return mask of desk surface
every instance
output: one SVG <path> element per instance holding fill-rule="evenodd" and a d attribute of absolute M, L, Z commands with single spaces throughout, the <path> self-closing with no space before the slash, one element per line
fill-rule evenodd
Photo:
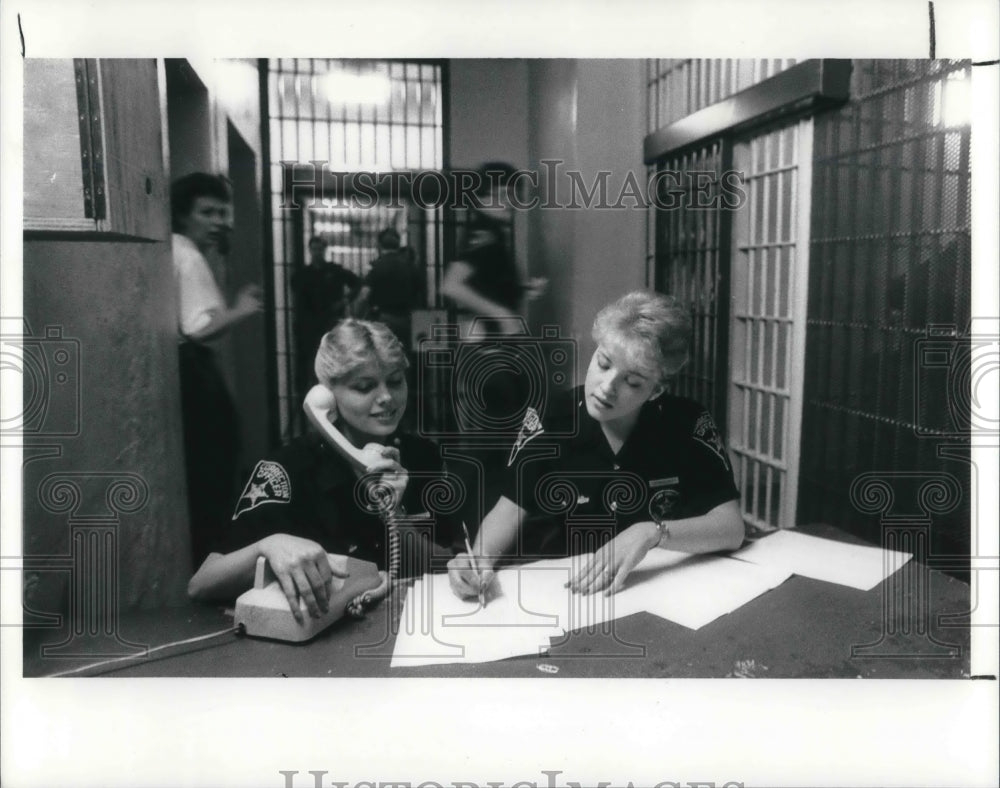
<path fill-rule="evenodd" d="M 379 606 L 362 621 L 343 619 L 306 644 L 290 644 L 224 634 L 204 641 L 168 648 L 151 655 L 75 674 L 135 677 L 518 677 L 715 678 L 731 676 L 774 678 L 959 678 L 968 676 L 970 589 L 964 582 L 920 566 L 913 582 L 893 583 L 892 578 L 868 592 L 797 576 L 696 631 L 645 613 L 616 620 L 602 631 L 570 633 L 545 656 L 530 656 L 480 664 L 390 668 L 394 627 L 398 621 L 401 600 Z M 116 635 L 129 643 L 153 647 L 222 630 L 233 624 L 222 608 L 193 606 L 121 614 Z M 42 656 L 42 647 L 67 640 L 66 630 L 25 630 L 24 669 L 25 677 L 53 674 L 101 661 L 95 656 L 71 657 Z M 828 528 L 812 527 L 807 530 L 814 535 L 857 541 Z"/>

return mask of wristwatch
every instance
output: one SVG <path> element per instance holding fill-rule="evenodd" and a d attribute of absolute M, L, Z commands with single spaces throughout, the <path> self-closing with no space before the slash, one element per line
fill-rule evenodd
<path fill-rule="evenodd" d="M 669 540 L 671 536 L 671 533 L 668 525 L 669 521 L 664 519 L 655 522 L 657 528 L 659 533 L 659 544 L 663 543 L 664 539 Z"/>

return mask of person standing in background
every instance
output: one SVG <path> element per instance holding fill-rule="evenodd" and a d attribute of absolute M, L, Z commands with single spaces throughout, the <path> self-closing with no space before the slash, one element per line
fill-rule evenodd
<path fill-rule="evenodd" d="M 299 392 L 303 394 L 316 382 L 312 366 L 312 360 L 320 340 L 335 324 L 348 315 L 350 307 L 361 285 L 360 277 L 340 265 L 326 259 L 327 244 L 322 237 L 314 236 L 308 241 L 309 263 L 294 273 L 290 282 L 295 299 L 295 319 L 297 346 L 297 376 Z"/>
<path fill-rule="evenodd" d="M 475 192 L 478 204 L 470 206 L 465 241 L 461 244 L 457 259 L 447 265 L 441 291 L 455 306 L 458 313 L 463 339 L 469 339 L 469 329 L 478 317 L 477 329 L 490 334 L 518 333 L 520 325 L 519 307 L 523 297 L 531 299 L 539 296 L 548 283 L 544 278 L 533 278 L 526 285 L 522 283 L 509 241 L 514 212 L 511 197 L 515 167 L 505 163 L 487 163 L 479 169 L 480 180 Z"/>
<path fill-rule="evenodd" d="M 197 567 L 207 555 L 229 518 L 229 506 L 238 481 L 239 415 L 209 343 L 227 333 L 243 320 L 262 311 L 261 291 L 255 284 L 242 287 L 229 305 L 207 261 L 228 247 L 228 236 L 231 229 L 231 192 L 227 181 L 219 176 L 198 172 L 178 178 L 171 186 L 172 238 L 173 261 L 178 300 L 179 361 L 193 564 Z"/>
<path fill-rule="evenodd" d="M 475 203 L 469 207 L 465 238 L 456 259 L 447 264 L 441 290 L 457 310 L 460 341 L 465 351 L 457 354 L 480 374 L 465 377 L 465 383 L 455 397 L 457 433 L 454 443 L 466 461 L 455 464 L 469 490 L 477 490 L 488 512 L 500 495 L 506 456 L 476 434 L 508 422 L 515 433 L 527 403 L 529 382 L 515 356 L 525 345 L 510 335 L 524 334 L 524 324 L 519 311 L 522 299 L 539 297 L 547 285 L 545 278 L 532 278 L 527 285 L 522 282 L 511 246 L 511 233 L 514 217 L 515 167 L 505 163 L 488 163 L 479 168 Z M 471 522 L 480 522 L 482 514 L 472 508 L 478 496 L 472 495 L 463 516 Z"/>
<path fill-rule="evenodd" d="M 399 233 L 390 227 L 382 230 L 378 235 L 379 256 L 373 261 L 354 305 L 355 316 L 364 317 L 382 322 L 389 327 L 402 343 L 408 354 L 412 354 L 412 334 L 411 323 L 412 311 L 424 304 L 425 294 L 424 278 L 418 268 L 412 250 L 402 247 Z"/>

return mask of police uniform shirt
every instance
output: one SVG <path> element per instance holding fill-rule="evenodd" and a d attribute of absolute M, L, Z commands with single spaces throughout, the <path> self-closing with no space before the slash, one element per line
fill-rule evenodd
<path fill-rule="evenodd" d="M 529 407 L 509 458 L 503 495 L 533 514 L 547 514 L 569 525 L 574 522 L 613 522 L 616 534 L 637 522 L 683 519 L 705 514 L 722 503 L 739 498 L 725 446 L 710 414 L 700 404 L 687 398 L 663 395 L 643 406 L 635 426 L 616 456 L 612 451 L 597 421 L 587 414 L 582 386 L 555 398 L 542 417 Z"/>
<path fill-rule="evenodd" d="M 257 463 L 236 503 L 230 523 L 215 549 L 227 554 L 278 532 L 314 540 L 327 551 L 373 562 L 381 569 L 387 569 L 387 528 L 376 511 L 365 511 L 357 493 L 358 478 L 349 464 L 318 435 L 310 434 L 296 439 L 276 453 L 272 459 L 263 459 Z M 438 448 L 432 443 L 416 436 L 401 434 L 388 444 L 399 447 L 401 464 L 410 473 L 402 503 L 409 518 L 428 514 L 425 497 L 428 485 L 445 476 Z M 446 548 L 436 548 L 424 536 L 429 535 L 446 545 L 450 540 L 450 523 L 438 515 L 401 539 L 403 550 L 400 577 L 418 575 L 431 569 L 434 555 L 445 556 Z M 408 527 L 404 520 L 400 525 L 401 532 Z"/>

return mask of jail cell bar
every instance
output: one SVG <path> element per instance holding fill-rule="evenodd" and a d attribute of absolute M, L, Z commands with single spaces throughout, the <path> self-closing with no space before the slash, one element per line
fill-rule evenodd
<path fill-rule="evenodd" d="M 657 288 L 676 297 L 691 309 L 693 334 L 689 361 L 677 375 L 672 384 L 674 394 L 691 397 L 719 415 L 717 382 L 720 378 L 720 341 L 724 341 L 725 331 L 719 332 L 720 287 L 719 257 L 721 216 L 719 185 L 722 163 L 722 143 L 717 141 L 704 148 L 664 162 L 659 169 L 677 173 L 677 185 L 667 179 L 659 181 L 662 189 L 684 188 L 685 206 L 695 204 L 695 182 L 687 176 L 712 174 L 711 210 L 655 210 Z M 659 195 L 666 205 L 666 195 Z"/>
<path fill-rule="evenodd" d="M 808 258 L 808 227 L 811 194 L 812 122 L 808 118 L 738 143 L 734 151 L 734 167 L 745 174 L 746 203 L 735 217 L 730 338 L 731 373 L 728 434 L 746 523 L 763 530 L 795 526 L 799 439 L 802 403 L 802 379 Z"/>
<path fill-rule="evenodd" d="M 297 228 L 290 211 L 284 207 L 282 161 L 326 163 L 332 172 L 440 170 L 444 163 L 444 119 L 443 70 L 441 64 L 392 61 L 275 58 L 268 61 L 267 113 L 269 126 L 271 175 L 271 215 L 280 434 L 285 441 L 301 430 L 300 407 L 302 392 L 296 391 L 295 307 L 291 289 L 291 275 L 306 239 L 299 235 L 311 222 Z M 419 261 L 427 267 L 429 307 L 437 305 L 444 246 L 441 212 L 427 211 L 422 218 L 428 226 L 415 240 L 403 232 L 403 242 L 416 250 Z M 362 274 L 378 252 L 374 245 L 350 244 L 335 245 L 330 253 L 349 270 Z M 409 215 L 405 230 L 414 230 L 414 216 Z"/>

